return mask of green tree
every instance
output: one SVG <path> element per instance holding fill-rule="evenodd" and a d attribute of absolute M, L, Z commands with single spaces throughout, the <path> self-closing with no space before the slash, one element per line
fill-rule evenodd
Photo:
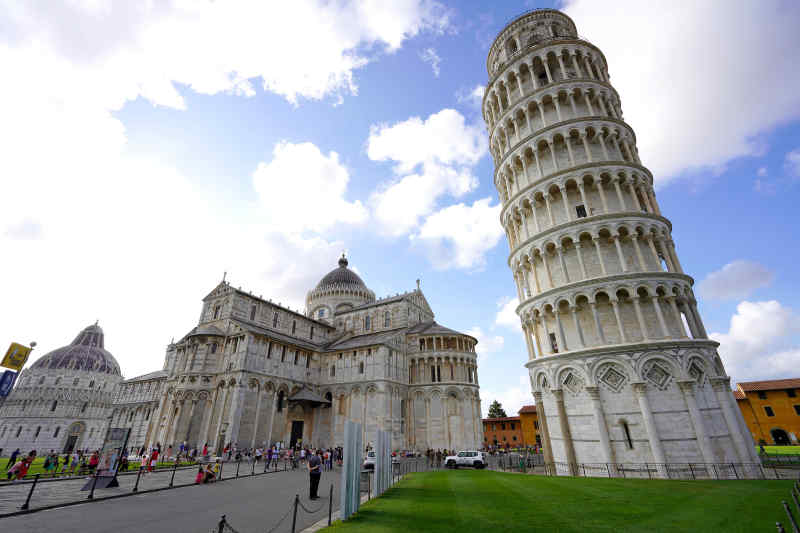
<path fill-rule="evenodd" d="M 490 405 L 488 415 L 489 418 L 495 418 L 506 417 L 508 416 L 501 405 L 497 400 L 494 400 L 492 404 Z"/>

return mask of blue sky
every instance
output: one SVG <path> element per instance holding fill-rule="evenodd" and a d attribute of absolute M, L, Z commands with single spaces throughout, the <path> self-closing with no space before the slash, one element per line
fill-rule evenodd
<path fill-rule="evenodd" d="M 661 210 L 673 222 L 673 235 L 684 269 L 693 276 L 706 329 L 722 343 L 720 350 L 734 381 L 796 376 L 800 353 L 795 205 L 800 197 L 800 74 L 794 65 L 800 52 L 800 9 L 794 2 L 606 3 L 578 0 L 561 3 L 404 1 L 387 4 L 297 1 L 290 6 L 232 3 L 141 5 L 97 2 L 61 6 L 13 2 L 0 9 L 0 58 L 7 80 L 0 89 L 0 175 L 5 199 L 0 221 L 0 285 L 6 304 L 0 312 L 0 339 L 40 343 L 39 356 L 71 340 L 80 328 L 98 319 L 127 378 L 161 367 L 166 342 L 187 332 L 196 322 L 202 297 L 227 273 L 232 283 L 296 308 L 344 249 L 368 285 L 380 296 L 413 289 L 417 277 L 440 322 L 481 339 L 480 377 L 484 410 L 495 397 L 512 411 L 531 400 L 523 365 L 527 355 L 513 312 L 515 290 L 507 263 L 508 246 L 501 230 L 480 105 L 488 46 L 506 22 L 529 7 L 562 7 L 573 17 L 580 33 L 603 50 L 627 120 L 636 131 L 642 160 L 654 173 Z"/>

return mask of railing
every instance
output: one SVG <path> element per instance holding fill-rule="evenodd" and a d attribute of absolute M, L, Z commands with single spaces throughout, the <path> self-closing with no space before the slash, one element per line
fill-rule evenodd
<path fill-rule="evenodd" d="M 96 490 L 101 490 L 109 479 L 96 473 L 87 477 L 73 477 L 66 479 L 55 480 L 51 483 L 41 483 L 42 474 L 35 474 L 32 481 L 6 483 L 0 486 L 0 518 L 52 508 L 68 506 L 95 501 L 196 485 L 197 468 L 191 467 L 179 468 L 176 462 L 172 467 L 149 471 L 144 466 L 129 475 L 119 474 L 114 478 L 116 484 L 108 485 L 115 489 L 109 493 L 96 497 Z M 284 460 L 282 468 L 279 461 L 264 462 L 263 466 L 255 461 L 221 462 L 214 482 L 288 471 L 289 462 Z M 32 503 L 38 506 L 32 508 Z M 180 472 L 177 480 L 175 476 Z"/>
<path fill-rule="evenodd" d="M 782 505 L 792 528 L 792 533 L 800 533 L 800 527 L 791 510 L 790 506 L 785 499 L 781 501 Z M 798 495 L 800 495 L 800 481 L 795 481 L 795 482 L 790 490 L 790 494 L 797 509 L 798 514 L 800 514 L 800 499 L 798 499 Z M 775 523 L 778 533 L 787 533 L 780 521 Z"/>

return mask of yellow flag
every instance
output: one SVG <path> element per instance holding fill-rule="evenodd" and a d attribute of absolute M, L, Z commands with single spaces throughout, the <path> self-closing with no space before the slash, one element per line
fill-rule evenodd
<path fill-rule="evenodd" d="M 4 367 L 19 371 L 22 369 L 32 349 L 32 348 L 16 343 L 11 343 L 11 344 L 3 359 L 2 363 L 0 363 Z"/>

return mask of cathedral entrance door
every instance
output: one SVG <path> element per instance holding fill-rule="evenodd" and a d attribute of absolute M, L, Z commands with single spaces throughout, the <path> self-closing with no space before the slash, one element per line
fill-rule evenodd
<path fill-rule="evenodd" d="M 290 447 L 293 449 L 298 441 L 302 441 L 304 422 L 296 420 L 292 422 L 291 430 Z"/>
<path fill-rule="evenodd" d="M 81 422 L 75 422 L 68 428 L 67 433 L 67 438 L 64 446 L 63 453 L 69 453 L 75 450 L 77 445 L 78 441 L 85 430 L 85 425 Z"/>

